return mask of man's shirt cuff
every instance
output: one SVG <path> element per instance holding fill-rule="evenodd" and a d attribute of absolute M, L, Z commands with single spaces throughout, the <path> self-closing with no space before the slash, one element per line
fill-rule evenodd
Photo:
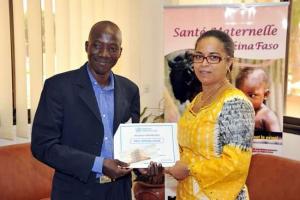
<path fill-rule="evenodd" d="M 103 162 L 104 158 L 102 157 L 96 156 L 92 169 L 92 171 L 100 175 L 102 175 Z"/>

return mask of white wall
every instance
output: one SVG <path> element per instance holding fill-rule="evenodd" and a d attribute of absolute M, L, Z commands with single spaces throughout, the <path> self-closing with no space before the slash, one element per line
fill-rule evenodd
<path fill-rule="evenodd" d="M 283 156 L 289 158 L 297 160 L 300 160 L 300 135 L 297 135 L 288 133 L 284 133 L 283 136 Z"/>

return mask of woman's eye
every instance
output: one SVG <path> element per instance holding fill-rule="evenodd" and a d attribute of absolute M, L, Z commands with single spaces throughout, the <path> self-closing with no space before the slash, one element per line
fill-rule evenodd
<path fill-rule="evenodd" d="M 214 55 L 209 56 L 207 57 L 211 60 L 215 60 L 213 61 L 218 60 L 220 59 L 220 57 L 215 55 Z"/>
<path fill-rule="evenodd" d="M 205 58 L 203 57 L 205 56 L 201 55 L 194 54 L 193 57 L 194 60 L 203 60 Z"/>

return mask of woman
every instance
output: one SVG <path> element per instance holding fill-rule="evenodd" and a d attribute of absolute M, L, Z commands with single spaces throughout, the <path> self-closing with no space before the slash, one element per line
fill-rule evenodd
<path fill-rule="evenodd" d="M 165 172 L 171 175 L 179 181 L 177 189 L 177 199 L 217 199 L 221 200 L 240 199 L 249 199 L 247 189 L 245 183 L 251 158 L 251 149 L 254 126 L 254 111 L 251 103 L 241 91 L 235 88 L 229 83 L 228 78 L 232 67 L 234 54 L 234 44 L 231 38 L 223 32 L 216 30 L 212 30 L 203 34 L 198 38 L 193 55 L 193 64 L 195 73 L 200 82 L 202 83 L 203 91 L 199 93 L 188 107 L 179 121 L 179 128 L 178 139 L 180 147 L 180 160 L 173 167 L 165 169 Z"/>

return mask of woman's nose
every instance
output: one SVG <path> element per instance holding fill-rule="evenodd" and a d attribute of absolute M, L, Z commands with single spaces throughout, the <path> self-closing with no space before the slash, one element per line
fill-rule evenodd
<path fill-rule="evenodd" d="M 209 64 L 208 59 L 208 57 L 204 57 L 203 60 L 202 65 L 208 65 Z"/>

